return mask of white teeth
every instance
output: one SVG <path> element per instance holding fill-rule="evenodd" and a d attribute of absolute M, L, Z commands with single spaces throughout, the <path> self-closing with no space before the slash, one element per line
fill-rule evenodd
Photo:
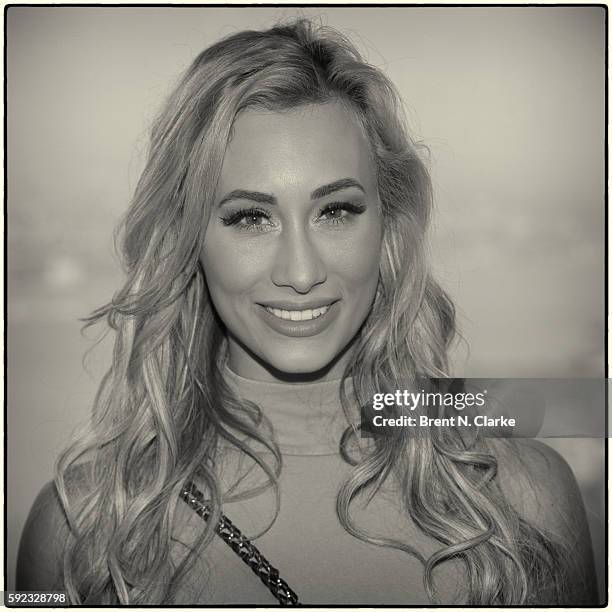
<path fill-rule="evenodd" d="M 266 307 L 266 310 L 278 318 L 286 320 L 297 321 L 305 321 L 314 319 L 324 314 L 329 310 L 329 305 L 315 309 L 295 310 L 287 310 L 269 307 Z"/>

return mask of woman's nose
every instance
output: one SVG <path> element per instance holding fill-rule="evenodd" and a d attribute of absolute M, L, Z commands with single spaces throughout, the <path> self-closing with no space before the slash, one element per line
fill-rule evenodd
<path fill-rule="evenodd" d="M 317 246 L 304 228 L 300 228 L 284 232 L 280 235 L 272 276 L 273 283 L 278 286 L 287 286 L 293 288 L 297 293 L 305 294 L 318 285 L 326 281 L 327 275 L 326 267 Z"/>

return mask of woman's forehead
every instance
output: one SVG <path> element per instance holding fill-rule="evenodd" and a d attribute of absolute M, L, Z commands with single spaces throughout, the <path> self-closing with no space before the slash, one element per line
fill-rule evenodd
<path fill-rule="evenodd" d="M 369 143 L 365 137 L 360 123 L 352 112 L 340 103 L 330 103 L 304 106 L 280 112 L 249 108 L 238 116 L 233 127 L 233 134 L 224 158 L 218 190 L 250 188 L 266 191 L 282 190 L 289 187 L 311 190 L 322 184 L 346 177 L 353 177 L 375 189 L 376 185 L 376 174 Z"/>

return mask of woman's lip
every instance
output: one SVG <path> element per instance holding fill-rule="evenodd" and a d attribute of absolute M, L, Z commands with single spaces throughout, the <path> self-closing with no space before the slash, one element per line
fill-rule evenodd
<path fill-rule="evenodd" d="M 275 308 L 280 310 L 299 311 L 311 309 L 316 309 L 330 306 L 338 301 L 338 299 L 329 298 L 331 299 L 324 299 L 312 300 L 302 303 L 298 303 L 287 301 L 277 301 L 259 302 L 258 305 L 269 308 Z"/>
<path fill-rule="evenodd" d="M 275 331 L 283 335 L 291 337 L 308 337 L 316 335 L 324 331 L 337 318 L 340 308 L 339 299 L 336 302 L 332 303 L 326 312 L 315 318 L 301 321 L 295 321 L 279 318 L 267 310 L 265 306 L 259 303 L 257 310 L 266 324 Z M 281 310 L 290 310 L 284 308 Z"/>

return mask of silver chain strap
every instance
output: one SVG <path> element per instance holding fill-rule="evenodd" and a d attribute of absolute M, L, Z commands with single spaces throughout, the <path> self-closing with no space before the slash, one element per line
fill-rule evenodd
<path fill-rule="evenodd" d="M 269 563 L 261 553 L 225 515 L 221 514 L 220 520 L 215 529 L 216 532 L 251 569 L 267 587 L 281 605 L 299 605 L 298 596 L 279 575 L 279 571 Z M 206 521 L 212 512 L 204 502 L 204 496 L 192 482 L 187 482 L 181 494 L 181 498 L 201 517 Z"/>

